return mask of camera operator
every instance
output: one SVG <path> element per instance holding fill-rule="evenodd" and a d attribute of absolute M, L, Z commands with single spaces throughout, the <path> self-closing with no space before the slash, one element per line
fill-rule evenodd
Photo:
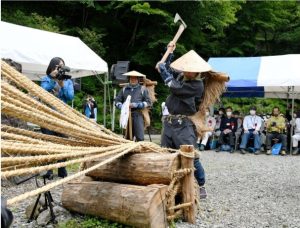
<path fill-rule="evenodd" d="M 65 75 L 65 72 L 69 72 L 70 68 L 66 67 L 63 59 L 58 57 L 54 57 L 50 62 L 46 72 L 47 75 L 42 78 L 41 83 L 41 87 L 43 88 L 57 97 L 61 100 L 66 103 L 69 101 L 73 100 L 74 96 L 74 86 L 72 80 L 70 80 L 71 76 Z M 61 137 L 65 137 L 62 134 L 55 132 L 42 128 L 41 130 L 43 134 L 53 135 Z M 62 168 L 58 168 L 58 176 L 63 178 L 67 176 L 67 172 L 65 167 L 60 167 Z M 53 171 L 49 170 L 45 176 L 49 179 L 53 179 Z"/>

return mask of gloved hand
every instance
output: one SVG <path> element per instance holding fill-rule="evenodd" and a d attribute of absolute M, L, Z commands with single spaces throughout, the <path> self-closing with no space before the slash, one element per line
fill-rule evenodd
<path fill-rule="evenodd" d="M 118 109 L 122 109 L 122 103 L 118 102 L 117 104 L 116 102 L 116 106 Z"/>

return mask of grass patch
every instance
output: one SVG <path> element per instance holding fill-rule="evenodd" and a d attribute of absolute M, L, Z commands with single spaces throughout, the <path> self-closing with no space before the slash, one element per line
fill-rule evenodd
<path fill-rule="evenodd" d="M 67 166 L 67 171 L 70 172 L 78 172 L 80 164 L 81 163 L 75 163 L 77 164 L 72 164 Z"/>

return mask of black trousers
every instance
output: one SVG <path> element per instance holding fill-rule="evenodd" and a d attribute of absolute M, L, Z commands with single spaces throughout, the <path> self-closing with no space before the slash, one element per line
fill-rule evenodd
<path fill-rule="evenodd" d="M 133 136 L 135 136 L 136 137 L 136 141 L 144 141 L 144 121 L 142 113 L 140 111 L 136 111 L 131 113 L 132 119 L 132 126 Z"/>
<path fill-rule="evenodd" d="M 218 140 L 219 145 L 223 145 L 227 143 L 225 143 L 225 138 L 227 137 L 229 138 L 229 142 L 230 146 L 234 147 L 235 145 L 235 138 L 234 140 L 235 133 L 233 132 L 229 132 L 231 133 L 224 134 L 224 132 L 222 131 L 219 137 L 219 142 Z"/>
<path fill-rule="evenodd" d="M 286 150 L 287 138 L 288 137 L 284 134 L 278 133 L 267 133 L 267 149 L 270 150 L 271 148 L 272 140 L 275 138 L 279 140 L 282 144 L 282 150 Z"/>
<path fill-rule="evenodd" d="M 161 141 L 161 146 L 164 147 L 175 149 L 179 149 L 181 144 L 182 145 L 192 145 L 197 148 L 197 140 L 195 127 L 191 120 L 185 118 L 181 120 L 177 119 L 173 119 L 170 123 L 167 119 L 164 120 L 163 125 L 164 125 L 163 130 Z M 199 186 L 203 186 L 205 183 L 205 172 L 199 158 L 195 158 L 197 159 L 194 159 L 194 166 L 196 170 L 195 170 L 194 174 Z"/>

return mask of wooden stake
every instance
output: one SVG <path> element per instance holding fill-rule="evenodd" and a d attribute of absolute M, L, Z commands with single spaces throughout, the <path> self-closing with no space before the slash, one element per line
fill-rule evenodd
<path fill-rule="evenodd" d="M 181 203 L 187 203 L 191 202 L 193 204 L 189 207 L 186 207 L 183 209 L 184 213 L 184 219 L 189 223 L 195 224 L 196 222 L 196 216 L 195 199 L 194 178 L 194 173 L 192 170 L 192 172 L 186 175 L 183 179 L 182 189 L 183 197 L 183 202 Z M 193 168 L 194 166 L 194 158 L 189 157 L 182 155 L 181 156 L 181 160 L 182 168 Z M 194 151 L 194 147 L 191 145 L 181 145 L 180 148 L 181 151 L 186 154 L 191 153 Z"/>

